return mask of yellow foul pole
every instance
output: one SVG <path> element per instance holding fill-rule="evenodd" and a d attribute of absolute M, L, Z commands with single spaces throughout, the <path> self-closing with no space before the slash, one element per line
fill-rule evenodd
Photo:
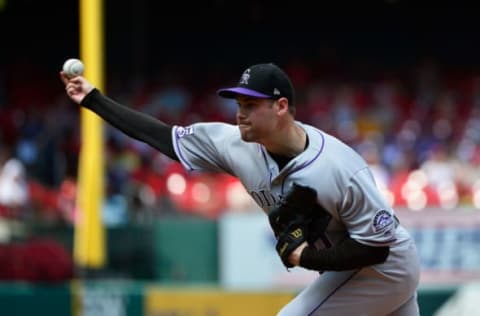
<path fill-rule="evenodd" d="M 105 236 L 101 213 L 104 195 L 103 120 L 94 113 L 81 107 L 81 145 L 78 174 L 78 185 L 77 205 L 78 215 L 75 227 L 74 246 L 74 258 L 77 265 L 81 267 L 93 269 L 100 268 L 105 265 Z M 80 0 L 80 58 L 85 64 L 84 76 L 102 92 L 104 83 L 104 56 L 103 15 L 103 0 Z"/>

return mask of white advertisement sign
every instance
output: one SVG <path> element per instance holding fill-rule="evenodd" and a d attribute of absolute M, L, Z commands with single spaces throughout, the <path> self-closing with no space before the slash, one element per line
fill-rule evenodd
<path fill-rule="evenodd" d="M 287 272 L 275 250 L 275 238 L 269 225 L 267 216 L 262 211 L 249 213 L 238 213 L 228 212 L 219 220 L 219 236 L 220 280 L 221 285 L 228 289 L 240 290 L 245 289 L 262 289 L 289 290 L 303 287 L 319 276 L 319 272 L 311 271 L 300 268 L 294 268 Z"/>
<path fill-rule="evenodd" d="M 266 215 L 260 211 L 248 213 L 226 212 L 219 222 L 219 232 L 220 282 L 227 289 L 300 289 L 321 275 L 316 272 L 298 268 L 291 269 L 289 273 L 281 262 L 275 250 L 275 240 Z M 480 212 L 475 210 L 469 211 L 459 210 L 455 211 L 427 210 L 420 212 L 403 210 L 396 212 L 403 226 L 409 230 L 416 242 L 422 267 L 421 284 L 442 284 L 457 285 L 475 279 L 480 279 Z"/>
<path fill-rule="evenodd" d="M 474 280 L 480 280 L 480 211 L 474 209 L 466 210 L 461 209 L 448 211 L 436 209 L 430 209 L 419 212 L 400 210 L 397 214 L 401 222 L 411 233 L 416 243 L 420 258 L 422 271 L 420 280 L 422 284 L 442 284 L 457 285 Z"/>

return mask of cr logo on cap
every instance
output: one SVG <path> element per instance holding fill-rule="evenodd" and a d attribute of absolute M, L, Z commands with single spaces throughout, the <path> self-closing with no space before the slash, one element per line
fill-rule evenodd
<path fill-rule="evenodd" d="M 241 79 L 239 84 L 248 84 L 248 81 L 250 77 L 250 69 L 247 69 L 242 75 Z"/>

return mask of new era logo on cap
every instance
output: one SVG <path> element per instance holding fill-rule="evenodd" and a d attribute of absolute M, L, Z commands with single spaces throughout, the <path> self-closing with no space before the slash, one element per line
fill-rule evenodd
<path fill-rule="evenodd" d="M 219 96 L 227 98 L 234 98 L 238 95 L 245 95 L 253 97 L 262 98 L 277 99 L 284 97 L 288 99 L 290 105 L 293 105 L 294 99 L 294 88 L 287 74 L 273 63 L 265 63 L 251 66 L 244 71 L 236 87 L 221 89 L 217 92 Z"/>

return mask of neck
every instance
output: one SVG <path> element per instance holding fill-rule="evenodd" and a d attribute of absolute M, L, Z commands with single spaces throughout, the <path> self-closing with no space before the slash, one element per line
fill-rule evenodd
<path fill-rule="evenodd" d="M 282 132 L 281 131 L 273 137 L 267 141 L 263 143 L 266 149 L 271 153 L 288 157 L 294 157 L 301 153 L 305 150 L 306 142 L 307 137 L 305 131 L 301 127 L 296 124 L 292 124 Z"/>

